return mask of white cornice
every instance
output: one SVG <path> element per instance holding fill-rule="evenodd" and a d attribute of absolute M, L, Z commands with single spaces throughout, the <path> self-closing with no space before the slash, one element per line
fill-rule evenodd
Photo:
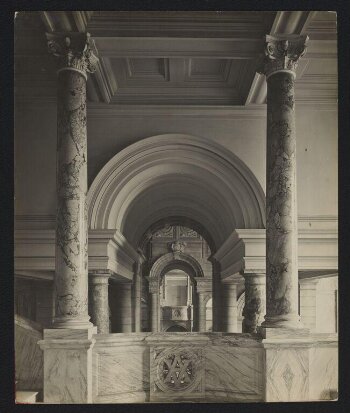
<path fill-rule="evenodd" d="M 336 270 L 338 267 L 338 236 L 337 219 L 333 216 L 328 217 L 324 216 L 303 217 L 299 220 L 298 243 L 298 262 L 300 270 Z M 261 271 L 264 272 L 266 268 L 265 251 L 266 253 L 265 239 L 266 233 L 265 229 L 237 229 L 231 234 L 214 255 L 215 259 L 220 262 L 221 268 L 221 275 L 223 279 L 238 272 L 243 272 L 252 273 Z M 313 226 L 305 228 L 305 224 L 311 224 Z"/>

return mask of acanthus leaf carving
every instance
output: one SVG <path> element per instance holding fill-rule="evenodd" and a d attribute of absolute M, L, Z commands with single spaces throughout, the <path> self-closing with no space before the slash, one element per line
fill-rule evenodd
<path fill-rule="evenodd" d="M 93 44 L 89 33 L 47 33 L 46 35 L 48 42 L 48 48 L 49 52 L 59 59 L 59 70 L 70 68 L 81 72 L 86 77 L 88 73 L 92 73 L 96 70 L 99 59 L 94 53 L 92 48 Z"/>
<path fill-rule="evenodd" d="M 267 35 L 266 38 L 265 51 L 265 55 L 257 71 L 261 74 L 265 74 L 267 78 L 273 73 L 281 71 L 289 71 L 295 74 L 298 63 L 300 59 L 306 52 L 308 36 L 304 35 Z"/>

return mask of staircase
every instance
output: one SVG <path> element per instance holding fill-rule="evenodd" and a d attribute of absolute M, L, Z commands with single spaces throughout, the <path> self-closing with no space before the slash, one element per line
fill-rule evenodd
<path fill-rule="evenodd" d="M 43 386 L 43 354 L 37 342 L 43 338 L 42 326 L 39 324 L 23 317 L 15 315 L 15 365 L 16 387 L 16 403 L 32 403 L 37 402 L 38 394 L 42 392 Z"/>

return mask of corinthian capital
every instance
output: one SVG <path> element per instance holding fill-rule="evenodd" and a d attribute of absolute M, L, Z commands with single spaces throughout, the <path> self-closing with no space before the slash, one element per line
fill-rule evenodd
<path fill-rule="evenodd" d="M 159 282 L 158 277 L 148 277 L 149 287 L 149 292 L 152 293 L 159 293 Z"/>
<path fill-rule="evenodd" d="M 265 56 L 258 70 L 258 73 L 265 74 L 267 78 L 274 73 L 282 71 L 286 72 L 291 72 L 295 78 L 295 73 L 299 60 L 305 53 L 308 40 L 308 36 L 304 35 L 266 35 L 265 52 Z"/>
<path fill-rule="evenodd" d="M 92 50 L 93 44 L 89 33 L 47 33 L 46 35 L 48 42 L 48 48 L 50 53 L 51 53 L 59 59 L 59 67 L 58 71 L 67 70 L 74 70 L 80 72 L 87 79 L 87 73 L 93 73 L 96 69 L 98 59 Z"/>

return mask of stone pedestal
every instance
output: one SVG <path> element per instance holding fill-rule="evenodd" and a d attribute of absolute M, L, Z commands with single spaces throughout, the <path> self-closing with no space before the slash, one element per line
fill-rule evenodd
<path fill-rule="evenodd" d="M 296 142 L 294 100 L 294 82 L 296 69 L 299 58 L 305 53 L 307 36 L 281 35 L 266 36 L 265 58 L 259 72 L 266 75 L 267 85 L 267 134 L 266 197 L 266 280 L 266 316 L 263 324 L 265 328 L 301 328 L 298 310 L 297 216 L 296 183 Z"/>
<path fill-rule="evenodd" d="M 90 281 L 89 286 L 89 304 L 91 319 L 93 323 L 97 328 L 97 332 L 101 334 L 108 334 L 110 321 L 109 320 L 109 308 L 108 289 L 110 273 L 106 272 L 95 271 L 89 273 L 89 277 Z"/>
<path fill-rule="evenodd" d="M 300 291 L 300 310 L 301 320 L 304 326 L 312 331 L 316 330 L 316 292 L 318 280 L 316 279 L 299 279 Z"/>
<path fill-rule="evenodd" d="M 266 402 L 309 401 L 309 385 L 310 379 L 309 368 L 310 350 L 311 344 L 307 330 L 297 329 L 298 333 L 289 329 L 284 329 L 274 328 L 269 331 L 267 336 L 263 341 L 264 352 L 265 390 L 264 398 Z"/>
<path fill-rule="evenodd" d="M 221 306 L 222 332 L 237 332 L 238 328 L 237 321 L 238 314 L 237 301 L 237 287 L 241 280 L 241 279 L 236 280 L 232 279 L 225 279 L 222 281 L 221 296 Z"/>
<path fill-rule="evenodd" d="M 254 333 L 257 331 L 257 327 L 263 322 L 266 309 L 266 277 L 264 273 L 244 273 L 245 285 L 245 303 L 243 311 L 243 315 L 244 317 L 242 325 L 242 333 Z"/>
<path fill-rule="evenodd" d="M 43 339 L 37 343 L 44 352 L 44 403 L 61 404 L 75 404 L 92 403 L 92 348 L 95 342 L 92 336 L 97 332 L 95 327 L 87 329 L 45 329 Z"/>

